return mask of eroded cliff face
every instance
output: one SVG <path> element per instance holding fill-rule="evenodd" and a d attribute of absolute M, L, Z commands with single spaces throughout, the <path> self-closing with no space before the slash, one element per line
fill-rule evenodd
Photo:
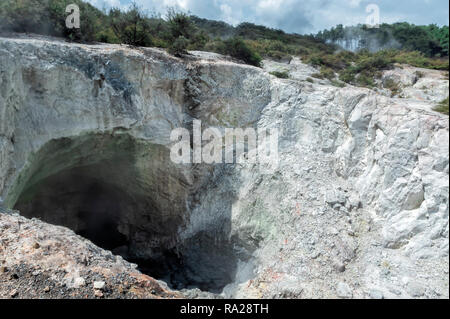
<path fill-rule="evenodd" d="M 432 101 L 448 97 L 448 79 L 426 75 L 420 81 L 433 83 L 432 98 L 417 98 L 416 90 L 404 88 L 408 98 L 391 98 L 381 92 L 352 87 L 337 88 L 324 81 L 307 79 L 315 70 L 295 59 L 288 65 L 266 61 L 264 69 L 238 64 L 218 55 L 196 52 L 183 59 L 174 58 L 157 49 L 139 49 L 110 45 L 80 45 L 42 39 L 12 39 L 0 38 L 0 194 L 8 208 L 14 208 L 26 217 L 39 217 L 44 222 L 67 227 L 101 247 L 136 263 L 149 275 L 165 281 L 174 289 L 184 289 L 187 296 L 205 296 L 193 288 L 233 297 L 300 297 L 345 298 L 448 297 L 448 146 L 448 117 L 432 111 Z M 203 127 L 279 129 L 279 168 L 269 175 L 260 164 L 175 164 L 170 159 L 170 132 L 183 126 L 191 131 L 193 119 L 201 119 Z M 16 252 L 8 242 L 1 250 L 0 262 L 8 266 L 27 261 L 27 254 Z M 277 68 L 286 68 L 292 77 L 288 80 L 277 79 L 266 72 Z M 0 228 L 4 237 L 22 236 L 20 229 L 15 233 L 8 227 Z M 85 264 L 74 262 L 66 273 L 83 272 Z M 45 225 L 47 238 L 53 226 Z M 5 224 L 5 216 L 0 215 L 0 226 Z M 78 277 L 68 275 L 65 280 L 69 282 Z"/>

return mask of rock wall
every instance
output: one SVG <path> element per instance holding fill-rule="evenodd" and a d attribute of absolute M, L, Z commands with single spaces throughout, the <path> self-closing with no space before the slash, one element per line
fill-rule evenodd
<path fill-rule="evenodd" d="M 120 254 L 136 257 L 153 257 L 170 248 L 183 257 L 184 267 L 175 275 L 203 290 L 223 290 L 222 295 L 235 297 L 330 298 L 351 298 L 448 297 L 448 226 L 449 156 L 448 117 L 433 111 L 430 102 L 417 99 L 390 98 L 368 89 L 352 87 L 338 88 L 325 81 L 305 81 L 315 71 L 296 58 L 289 65 L 266 61 L 263 69 L 243 65 L 213 54 L 194 52 L 184 59 L 173 58 L 158 49 L 134 49 L 111 45 L 88 46 L 41 39 L 12 39 L 0 38 L 0 193 L 7 206 L 19 208 L 31 217 L 39 210 L 48 222 L 65 225 L 78 232 L 84 226 L 75 216 L 90 191 L 72 181 L 95 176 L 97 182 L 117 190 L 122 208 L 114 218 L 118 231 L 126 238 L 128 251 Z M 279 130 L 279 168 L 270 175 L 257 163 L 225 165 L 175 164 L 169 160 L 170 131 L 178 127 L 192 128 L 192 119 L 200 119 L 205 127 L 253 127 L 261 129 L 275 128 Z M 289 70 L 291 79 L 277 79 L 266 72 L 278 68 Z M 67 198 L 68 207 L 61 209 L 41 204 L 55 202 L 56 198 Z M 75 169 L 76 177 L 64 175 Z M 50 183 L 52 178 L 63 182 Z"/>

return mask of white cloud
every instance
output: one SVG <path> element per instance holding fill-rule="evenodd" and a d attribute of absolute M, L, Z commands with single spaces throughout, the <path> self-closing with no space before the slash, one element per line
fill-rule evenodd
<path fill-rule="evenodd" d="M 263 1 L 259 1 L 259 2 L 257 5 L 258 8 L 263 10 L 276 10 L 280 9 L 281 6 L 283 6 L 284 2 L 283 0 L 261 0 Z M 274 12 L 276 11 L 272 11 Z"/>
<path fill-rule="evenodd" d="M 221 14 L 222 12 L 221 17 L 223 20 L 224 21 L 231 24 L 235 24 L 239 22 L 239 21 L 234 18 L 233 17 L 233 11 L 231 7 L 229 5 L 225 4 L 221 4 L 220 6 Z"/>
<path fill-rule="evenodd" d="M 186 10 L 190 9 L 189 8 L 189 0 L 163 0 L 163 5 L 166 7 L 176 7 Z"/>
<path fill-rule="evenodd" d="M 363 1 L 361 0 L 349 0 L 349 3 L 350 7 L 354 8 L 359 7 L 361 2 Z"/>

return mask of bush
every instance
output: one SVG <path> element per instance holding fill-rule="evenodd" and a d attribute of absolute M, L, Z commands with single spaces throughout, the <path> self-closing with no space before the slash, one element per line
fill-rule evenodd
<path fill-rule="evenodd" d="M 424 54 L 417 51 L 411 51 L 409 52 L 405 51 L 398 51 L 394 58 L 395 62 L 404 64 L 408 64 L 412 66 L 431 69 L 444 70 L 449 70 L 449 62 L 448 58 L 444 59 L 436 58 L 434 59 L 426 57 Z"/>
<path fill-rule="evenodd" d="M 322 66 L 320 71 L 320 75 L 324 78 L 331 80 L 332 79 L 335 77 L 335 73 L 334 72 L 331 68 L 324 66 Z"/>
<path fill-rule="evenodd" d="M 390 59 L 385 56 L 376 54 L 378 55 L 371 55 L 365 56 L 365 55 L 360 58 L 356 65 L 356 69 L 358 72 L 362 72 L 362 71 L 374 74 L 376 71 L 389 69 L 393 67 L 393 65 Z"/>
<path fill-rule="evenodd" d="M 257 52 L 253 50 L 240 38 L 231 38 L 223 42 L 223 46 L 218 46 L 219 49 L 224 51 L 218 53 L 229 55 L 235 58 L 243 61 L 248 64 L 255 66 L 260 67 L 262 59 Z"/>
<path fill-rule="evenodd" d="M 189 44 L 188 49 L 191 50 L 197 50 L 202 51 L 200 50 L 205 50 L 205 47 L 208 42 L 209 38 L 207 34 L 205 32 L 201 31 L 199 31 L 193 36 Z"/>
<path fill-rule="evenodd" d="M 323 75 L 319 73 L 314 73 L 310 75 L 312 76 L 311 77 L 319 79 L 324 79 Z"/>
<path fill-rule="evenodd" d="M 401 92 L 401 88 L 399 84 L 399 83 L 392 79 L 386 79 L 383 84 L 383 86 L 391 91 L 392 95 L 393 96 L 397 95 Z"/>
<path fill-rule="evenodd" d="M 289 73 L 286 71 L 272 71 L 274 72 L 270 72 L 270 74 L 276 76 L 277 78 L 288 79 L 289 77 Z"/>
<path fill-rule="evenodd" d="M 2 0 L 0 3 L 0 28 L 5 31 L 22 32 L 30 32 L 43 33 L 48 29 L 53 30 L 54 25 L 50 19 L 48 8 L 48 2 L 37 0 L 18 1 L 16 0 Z M 56 36 L 56 33 L 51 32 Z"/>
<path fill-rule="evenodd" d="M 193 38 L 197 31 L 195 26 L 188 15 L 184 13 L 173 8 L 169 8 L 166 17 L 167 23 L 169 27 L 170 33 L 173 40 L 180 39 L 178 38 L 183 37 L 189 40 Z"/>
<path fill-rule="evenodd" d="M 3 0 L 0 4 L 0 29 L 8 31 L 34 33 L 55 36 L 63 36 L 69 40 L 87 42 L 92 42 L 97 40 L 97 34 L 101 29 L 106 16 L 99 10 L 88 3 L 78 0 Z M 66 17 L 68 14 L 64 11 L 69 4 L 76 4 L 80 9 L 80 29 L 66 29 Z"/>
<path fill-rule="evenodd" d="M 436 111 L 442 113 L 446 115 L 449 115 L 449 99 L 447 96 L 447 98 L 440 102 L 434 109 Z"/>
<path fill-rule="evenodd" d="M 332 79 L 331 82 L 332 85 L 340 88 L 345 87 L 345 83 L 343 82 Z"/>
<path fill-rule="evenodd" d="M 339 79 L 344 82 L 349 84 L 354 83 L 355 79 L 357 73 L 354 67 L 349 67 L 341 72 L 339 75 Z"/>
<path fill-rule="evenodd" d="M 121 41 L 116 35 L 112 28 L 107 28 L 109 29 L 101 30 L 96 36 L 97 40 L 104 43 L 110 43 L 117 44 L 121 43 Z"/>
<path fill-rule="evenodd" d="M 176 56 L 180 56 L 184 54 L 187 54 L 187 48 L 189 44 L 189 42 L 185 37 L 181 36 L 177 38 L 169 48 L 169 53 L 174 55 Z"/>
<path fill-rule="evenodd" d="M 375 87 L 375 83 L 372 76 L 369 74 L 365 73 L 361 73 L 356 77 L 356 81 L 355 83 L 360 86 L 371 88 Z"/>
<path fill-rule="evenodd" d="M 123 13 L 118 9 L 111 9 L 109 14 L 111 21 L 112 28 L 115 34 L 120 40 L 123 43 L 135 46 L 150 46 L 153 44 L 150 35 L 150 27 L 147 16 L 137 4 L 133 2 L 128 11 Z"/>

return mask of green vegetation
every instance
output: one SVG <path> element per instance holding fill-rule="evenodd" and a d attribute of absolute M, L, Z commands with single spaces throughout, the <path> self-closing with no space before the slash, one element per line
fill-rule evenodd
<path fill-rule="evenodd" d="M 325 78 L 331 80 L 335 78 L 334 74 L 338 75 L 339 80 L 351 84 L 368 87 L 375 87 L 375 80 L 381 78 L 381 71 L 393 68 L 395 63 L 407 64 L 418 67 L 442 70 L 448 70 L 448 59 L 433 59 L 425 57 L 422 53 L 415 51 L 410 52 L 391 49 L 389 50 L 382 50 L 375 53 L 372 53 L 367 50 L 362 50 L 356 53 L 345 51 L 330 54 L 322 53 L 316 53 L 305 56 L 305 61 L 314 66 L 320 68 L 320 74 L 314 74 L 315 77 L 323 79 Z"/>
<path fill-rule="evenodd" d="M 247 44 L 243 39 L 236 37 L 223 41 L 221 45 L 218 46 L 218 50 L 215 51 L 225 55 L 229 55 L 238 59 L 242 60 L 248 64 L 256 66 L 260 66 L 262 59 L 258 53 L 249 46 Z"/>
<path fill-rule="evenodd" d="M 434 109 L 436 111 L 442 113 L 446 115 L 449 115 L 449 99 L 447 96 L 447 98 L 440 102 Z"/>
<path fill-rule="evenodd" d="M 371 87 L 381 75 L 381 71 L 392 68 L 395 62 L 419 67 L 443 70 L 448 70 L 448 26 L 439 27 L 435 25 L 417 26 L 406 23 L 384 24 L 378 29 L 369 29 L 364 26 L 348 27 L 338 26 L 315 35 L 288 34 L 282 31 L 248 23 L 243 23 L 235 27 L 223 22 L 204 19 L 169 8 L 164 18 L 155 13 L 149 14 L 133 3 L 126 12 L 114 8 L 108 11 L 102 11 L 81 0 L 1 0 L 0 5 L 0 31 L 25 32 L 64 37 L 70 41 L 120 43 L 136 46 L 153 46 L 167 49 L 171 54 L 182 56 L 190 50 L 204 50 L 232 56 L 254 66 L 260 66 L 262 58 L 269 58 L 277 61 L 288 62 L 295 56 L 300 56 L 302 60 L 317 67 L 320 71 L 315 77 L 329 80 L 340 86 L 342 82 Z M 76 3 L 80 7 L 81 29 L 69 29 L 65 27 L 66 5 Z M 356 52 L 342 51 L 335 43 L 346 39 L 359 39 L 362 50 Z M 374 44 L 383 50 L 374 53 Z"/>
<path fill-rule="evenodd" d="M 345 83 L 344 82 L 333 79 L 330 81 L 333 86 L 340 87 L 340 88 L 345 87 Z"/>
<path fill-rule="evenodd" d="M 150 37 L 150 27 L 148 18 L 139 8 L 134 2 L 129 10 L 123 13 L 117 9 L 112 9 L 109 14 L 110 23 L 115 35 L 122 43 L 135 46 L 152 46 L 153 44 L 152 40 Z"/>
<path fill-rule="evenodd" d="M 358 49 L 378 50 L 379 49 L 397 49 L 409 51 L 417 51 L 422 53 L 428 57 L 441 57 L 448 56 L 449 50 L 449 26 L 438 27 L 435 23 L 427 26 L 418 26 L 404 22 L 400 23 L 388 24 L 382 24 L 377 28 L 369 28 L 364 25 L 345 27 L 339 25 L 329 30 L 325 30 L 317 34 L 317 38 L 334 43 L 342 43 L 346 41 L 358 41 Z"/>
<path fill-rule="evenodd" d="M 392 95 L 393 96 L 397 95 L 401 93 L 401 88 L 399 84 L 399 83 L 392 79 L 386 79 L 388 80 L 384 81 L 383 86 L 391 91 Z"/>
<path fill-rule="evenodd" d="M 270 72 L 270 74 L 276 76 L 277 78 L 288 79 L 289 77 L 289 73 L 286 71 L 272 71 L 274 72 Z"/>
<path fill-rule="evenodd" d="M 103 23 L 104 14 L 99 10 L 88 3 L 78 0 L 23 0 L 19 1 L 15 0 L 2 0 L 0 3 L 0 30 L 31 33 L 44 34 L 54 36 L 62 36 L 74 41 L 90 42 L 96 40 L 96 35 L 100 30 Z M 82 26 L 80 29 L 68 29 L 64 26 L 66 17 L 65 10 L 69 4 L 77 4 L 80 9 L 80 22 Z"/>

